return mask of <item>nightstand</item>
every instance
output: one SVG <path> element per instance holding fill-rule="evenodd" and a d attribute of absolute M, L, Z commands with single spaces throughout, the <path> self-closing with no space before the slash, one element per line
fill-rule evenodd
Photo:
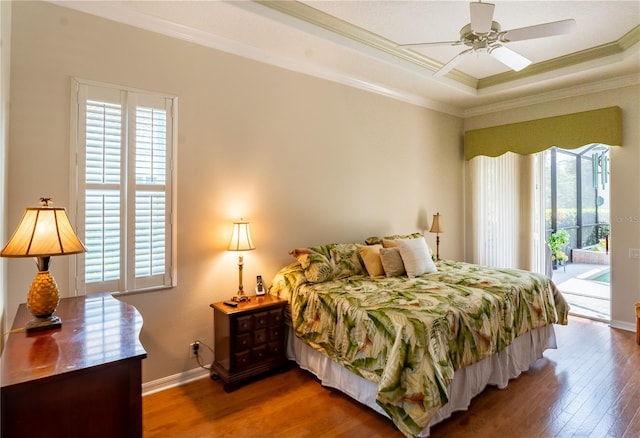
<path fill-rule="evenodd" d="M 240 382 L 254 376 L 274 370 L 282 370 L 286 367 L 284 311 L 287 301 L 268 295 L 262 296 L 251 296 L 249 301 L 238 303 L 237 307 L 228 306 L 221 302 L 213 303 L 209 306 L 214 309 L 214 324 L 215 356 L 211 368 L 211 378 L 222 380 L 225 390 L 230 391 L 236 388 Z"/>

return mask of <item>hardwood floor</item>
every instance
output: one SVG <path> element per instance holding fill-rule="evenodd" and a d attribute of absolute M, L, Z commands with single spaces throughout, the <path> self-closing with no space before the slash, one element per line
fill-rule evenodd
<path fill-rule="evenodd" d="M 558 350 L 550 350 L 529 370 L 502 390 L 490 387 L 474 399 L 468 411 L 458 412 L 449 419 L 431 429 L 431 437 L 522 437 L 526 438 L 569 437 L 604 437 L 635 438 L 640 436 L 640 347 L 635 342 L 635 333 L 608 328 L 605 324 L 572 317 L 568 326 L 556 326 Z M 280 437 L 284 438 L 325 437 L 403 437 L 391 421 L 335 390 L 322 387 L 311 374 L 294 366 L 290 370 L 254 381 L 231 393 L 225 393 L 220 382 L 204 379 L 144 397 L 143 402 L 143 424 L 145 438 L 160 437 Z"/>

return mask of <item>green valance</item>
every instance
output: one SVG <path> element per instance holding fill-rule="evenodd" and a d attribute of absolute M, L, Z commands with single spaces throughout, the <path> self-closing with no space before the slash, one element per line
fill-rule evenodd
<path fill-rule="evenodd" d="M 622 112 L 619 106 L 600 109 L 504 125 L 467 131 L 464 137 L 465 160 L 468 160 L 479 155 L 494 157 L 499 156 L 509 151 L 524 155 L 540 152 L 554 146 L 566 149 L 574 149 L 592 143 L 600 143 L 612 146 L 622 146 Z"/>

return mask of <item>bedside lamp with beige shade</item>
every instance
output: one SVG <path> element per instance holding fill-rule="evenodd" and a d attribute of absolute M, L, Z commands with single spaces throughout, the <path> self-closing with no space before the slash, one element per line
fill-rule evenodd
<path fill-rule="evenodd" d="M 430 231 L 432 233 L 436 233 L 436 244 L 437 250 L 436 259 L 438 260 L 440 259 L 439 254 L 439 247 L 440 241 L 439 234 L 444 232 L 444 228 L 442 224 L 441 217 L 440 213 L 438 212 L 437 214 L 433 215 L 433 220 L 432 225 Z"/>
<path fill-rule="evenodd" d="M 72 227 L 64 208 L 53 208 L 49 206 L 51 198 L 40 198 L 41 208 L 27 208 L 17 228 L 4 248 L 0 253 L 1 257 L 35 257 L 38 271 L 27 294 L 27 308 L 34 317 L 25 328 L 27 332 L 57 328 L 61 326 L 61 319 L 53 314 L 57 307 L 59 300 L 59 292 L 55 280 L 49 271 L 51 256 L 67 255 L 85 252 L 86 248 L 76 235 Z"/>
<path fill-rule="evenodd" d="M 255 249 L 251 237 L 249 222 L 242 219 L 239 221 L 234 222 L 232 236 L 228 250 L 231 251 L 237 251 L 239 255 L 239 260 L 238 264 L 239 272 L 239 285 L 237 293 L 231 300 L 238 302 L 247 301 L 250 299 L 244 294 L 243 281 L 243 251 L 251 250 Z"/>

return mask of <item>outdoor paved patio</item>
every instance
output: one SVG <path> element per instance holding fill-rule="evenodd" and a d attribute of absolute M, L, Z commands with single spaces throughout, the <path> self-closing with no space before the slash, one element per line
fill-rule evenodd
<path fill-rule="evenodd" d="M 592 278 L 609 270 L 609 265 L 573 264 L 568 264 L 564 267 L 560 267 L 553 271 L 552 279 L 563 295 L 569 303 L 571 307 L 570 313 L 576 315 L 604 321 L 610 321 L 610 284 L 592 279 Z"/>

